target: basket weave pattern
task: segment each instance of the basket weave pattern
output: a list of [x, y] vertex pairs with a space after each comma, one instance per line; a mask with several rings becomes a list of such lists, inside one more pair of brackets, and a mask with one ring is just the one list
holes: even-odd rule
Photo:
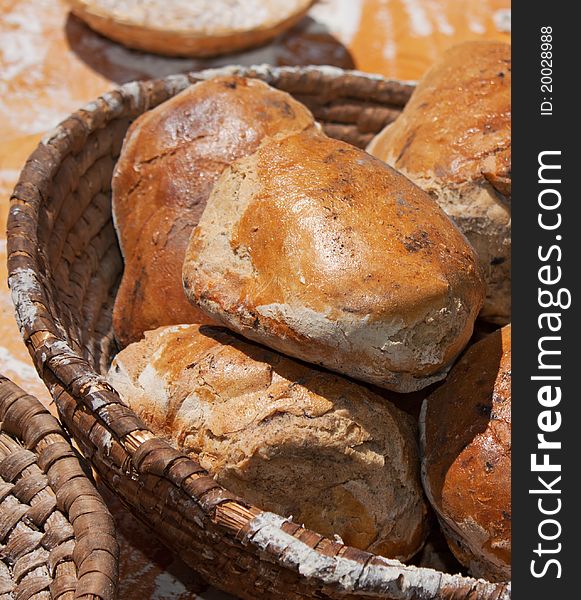
[[56, 419], [33, 397], [0, 375], [0, 557], [0, 600], [102, 599], [111, 600], [116, 597], [118, 550], [112, 517], [84, 471], [78, 457]]
[[[61, 417], [100, 476], [132, 511], [210, 582], [243, 598], [349, 598], [509, 600], [511, 584], [493, 584], [406, 565], [333, 542], [284, 518], [259, 510], [221, 488], [200, 466], [151, 433], [102, 377], [117, 349], [111, 327], [111, 309], [122, 270], [122, 261], [111, 219], [110, 190], [111, 174], [130, 121], [202, 78], [233, 72], [231, 68], [123, 86], [78, 111], [45, 138], [28, 162], [13, 195], [9, 220], [9, 278], [20, 328], [38, 370], [53, 395]], [[387, 123], [395, 118], [409, 97], [413, 86], [331, 68], [257, 68], [235, 71], [259, 78], [294, 95], [311, 109], [328, 134], [362, 147]]]

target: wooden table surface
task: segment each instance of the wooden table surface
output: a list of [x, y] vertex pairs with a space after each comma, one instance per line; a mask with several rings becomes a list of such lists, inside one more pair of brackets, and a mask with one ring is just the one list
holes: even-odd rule
[[[135, 52], [100, 37], [69, 14], [63, 0], [0, 0], [0, 223], [0, 371], [48, 404], [51, 400], [30, 361], [14, 321], [12, 304], [6, 284], [6, 255], [5, 227], [9, 196], [24, 162], [42, 135], [75, 109], [118, 84], [133, 80], [227, 64], [332, 64], [407, 80], [419, 78], [428, 66], [449, 46], [468, 39], [510, 40], [510, 2], [506, 0], [320, 0], [297, 28], [267, 47], [232, 56], [211, 60], [172, 59]], [[200, 597], [217, 600], [227, 596], [205, 587], [171, 552], [157, 543], [108, 495], [112, 508], [118, 521], [122, 548], [120, 598], [124, 600], [185, 600]]]

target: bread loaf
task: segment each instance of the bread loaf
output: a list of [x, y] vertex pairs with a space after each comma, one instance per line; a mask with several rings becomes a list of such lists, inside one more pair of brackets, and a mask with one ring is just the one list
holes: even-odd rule
[[469, 348], [460, 361], [455, 365], [447, 379], [424, 403], [420, 420], [422, 444], [422, 477], [425, 490], [432, 505], [436, 511], [450, 547], [460, 562], [467, 566], [473, 575], [495, 581], [511, 579], [511, 330], [510, 325], [491, 334]]
[[267, 138], [255, 153], [232, 163], [216, 183], [198, 227], [193, 232], [184, 263], [184, 284], [190, 301], [216, 322], [281, 352], [401, 393], [416, 390], [444, 377], [452, 361], [468, 341], [484, 295], [476, 257], [464, 237], [432, 199], [402, 175], [361, 150], [311, 129], [280, 139]]
[[266, 136], [283, 135], [315, 126], [311, 113], [287, 94], [276, 90], [258, 80], [235, 77], [221, 77], [196, 84], [137, 119], [128, 132], [113, 178], [113, 216], [125, 262], [124, 274], [114, 307], [113, 320], [116, 337], [123, 346], [142, 337], [144, 331], [163, 325], [204, 321], [204, 316], [187, 302], [182, 288], [181, 275], [183, 259], [192, 228], [197, 224], [213, 185], [220, 173], [236, 159], [254, 151]]
[[422, 78], [400, 117], [376, 136], [369, 146], [368, 151], [397, 169], [429, 193], [461, 229], [478, 253], [487, 286], [487, 294], [481, 317], [503, 325], [511, 319], [511, 209], [511, 45], [494, 42], [468, 42], [451, 48]]
[[186, 325], [162, 328], [145, 334], [145, 339], [129, 346], [115, 357], [108, 378], [123, 398], [155, 432], [196, 459], [226, 488], [261, 508], [276, 512], [327, 536], [339, 535], [346, 544], [404, 560], [419, 550], [427, 533], [426, 508], [419, 478], [419, 460], [414, 423], [410, 417], [360, 385], [333, 374], [319, 370], [238, 338], [225, 330], [207, 326]]

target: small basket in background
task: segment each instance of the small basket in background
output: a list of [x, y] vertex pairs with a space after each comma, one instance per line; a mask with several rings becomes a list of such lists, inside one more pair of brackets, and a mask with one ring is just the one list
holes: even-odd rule
[[115, 600], [117, 587], [118, 549], [112, 516], [88, 477], [77, 453], [73, 448], [57, 420], [34, 398], [4, 377], [0, 378], [0, 599], [33, 600]]

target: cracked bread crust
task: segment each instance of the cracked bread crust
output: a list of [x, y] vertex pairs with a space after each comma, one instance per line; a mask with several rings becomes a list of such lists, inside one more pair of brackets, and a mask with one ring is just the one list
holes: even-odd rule
[[114, 173], [112, 198], [113, 216], [125, 262], [123, 278], [115, 301], [113, 323], [116, 336], [122, 347], [141, 338], [144, 331], [163, 325], [208, 321], [207, 317], [188, 303], [183, 291], [181, 279], [182, 264], [191, 231], [200, 218], [213, 185], [222, 171], [236, 159], [253, 152], [266, 136], [298, 131], [315, 126], [311, 112], [287, 94], [274, 89], [261, 81], [232, 76], [216, 78], [196, 84], [137, 119], [130, 128]]
[[331, 373], [322, 371], [237, 337], [223, 329], [208, 326], [182, 325], [147, 332], [144, 340], [129, 346], [115, 357], [107, 378], [125, 400], [154, 431], [195, 458], [226, 488], [263, 509], [287, 516], [328, 537], [339, 535], [345, 543], [393, 558], [408, 559], [420, 548], [427, 534], [427, 508], [420, 485], [416, 431], [413, 419], [365, 387]]
[[184, 285], [189, 299], [213, 320], [253, 340], [300, 359], [399, 392], [415, 391], [443, 378], [451, 363], [468, 341], [485, 293], [474, 251], [456, 227], [429, 196], [403, 176], [365, 152], [311, 129], [298, 134], [265, 140], [254, 154], [233, 163], [216, 183], [198, 227], [193, 231], [184, 264]]
[[511, 55], [510, 45], [496, 42], [468, 42], [451, 48], [422, 78], [400, 117], [376, 136], [369, 145], [368, 151], [403, 173], [433, 197], [460, 228], [477, 251], [487, 286], [487, 296], [480, 317], [504, 325], [510, 320], [511, 302], [511, 209]]
[[511, 353], [511, 328], [509, 324], [470, 347], [450, 373], [446, 381], [425, 400], [420, 418], [422, 454], [422, 479], [427, 496], [437, 513], [450, 547], [460, 562], [470, 569], [472, 575], [494, 581], [508, 581], [511, 577]]

